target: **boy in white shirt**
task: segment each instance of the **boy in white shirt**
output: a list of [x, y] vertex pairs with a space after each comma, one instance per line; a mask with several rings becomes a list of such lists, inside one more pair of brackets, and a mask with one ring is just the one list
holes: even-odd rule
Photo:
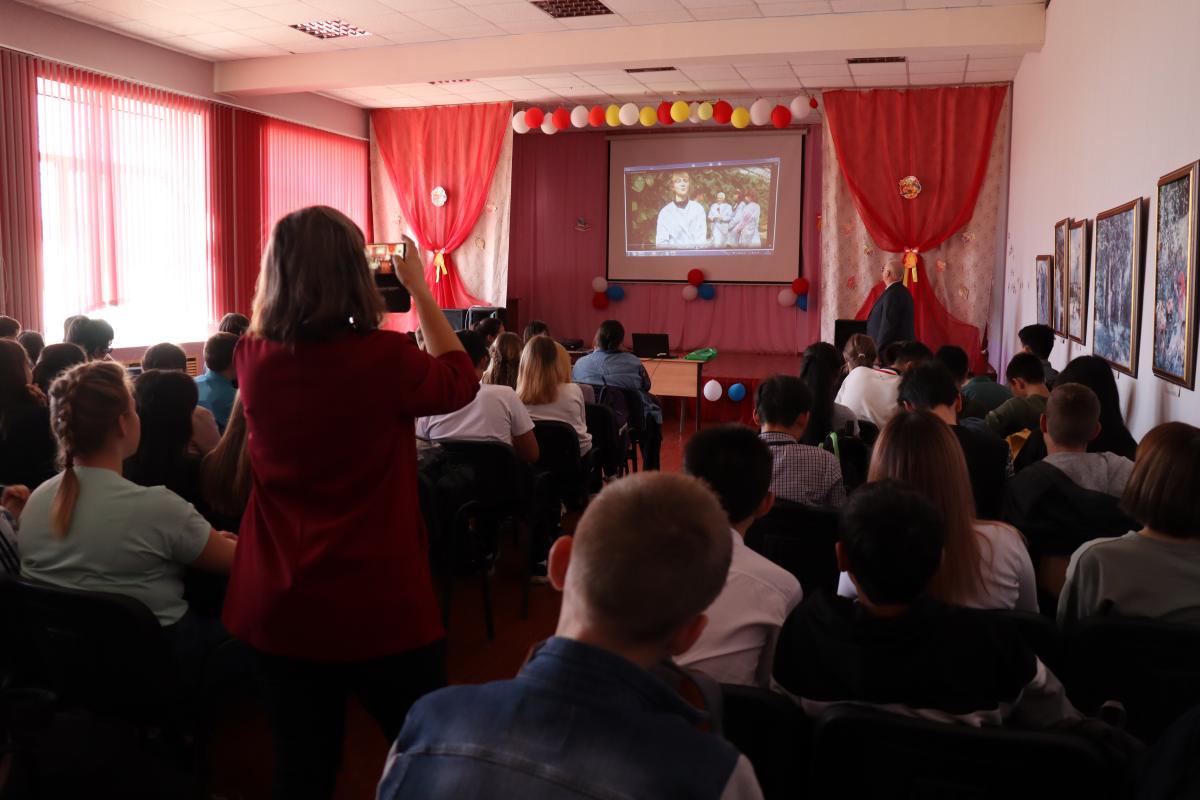
[[718, 496], [729, 520], [734, 551], [725, 587], [707, 611], [708, 625], [693, 646], [675, 659], [678, 665], [694, 669], [720, 682], [765, 687], [769, 684], [775, 642], [782, 623], [803, 598], [800, 584], [792, 574], [746, 547], [744, 537], [751, 524], [769, 511], [775, 499], [769, 490], [774, 464], [768, 447], [751, 429], [737, 424], [706, 429], [694, 435], [684, 451], [684, 471], [705, 481]]
[[[421, 417], [416, 422], [416, 436], [430, 440], [455, 439], [474, 441], [497, 441], [512, 445], [521, 459], [529, 463], [536, 462], [539, 454], [533, 423], [527, 410], [512, 388], [504, 385], [481, 384], [479, 392], [473, 401], [463, 408], [449, 414]], [[490, 359], [483, 337], [472, 331], [459, 331], [457, 335], [475, 365], [477, 374], [481, 379]]]

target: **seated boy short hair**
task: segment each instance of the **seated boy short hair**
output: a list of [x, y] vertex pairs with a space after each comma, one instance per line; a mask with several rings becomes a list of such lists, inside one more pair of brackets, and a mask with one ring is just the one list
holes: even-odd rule
[[773, 471], [773, 461], [769, 448], [752, 429], [739, 423], [707, 428], [693, 435], [684, 451], [684, 471], [702, 480], [710, 486], [720, 500], [730, 523], [738, 523], [751, 517], [769, 492]]
[[940, 565], [944, 540], [944, 523], [940, 514], [929, 499], [904, 482], [888, 479], [864, 485], [852, 494], [843, 510], [839, 531], [839, 541], [853, 575], [864, 595], [874, 604], [909, 604], [923, 592]]

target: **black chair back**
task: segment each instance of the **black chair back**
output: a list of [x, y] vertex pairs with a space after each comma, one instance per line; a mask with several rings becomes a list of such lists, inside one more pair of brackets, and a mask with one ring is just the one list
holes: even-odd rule
[[816, 721], [814, 727], [809, 797], [884, 798], [936, 798], [940, 800], [1010, 800], [1014, 798], [1110, 798], [1110, 788], [1115, 782], [1098, 747], [1081, 737], [1064, 733], [1031, 732], [925, 721], [849, 704], [832, 705]]
[[587, 428], [592, 437], [593, 449], [597, 455], [600, 467], [605, 475], [611, 477], [620, 474], [625, 461], [625, 456], [628, 446], [627, 433], [619, 428], [615, 414], [609, 407], [595, 403], [588, 403], [585, 407]]
[[749, 547], [793, 574], [800, 581], [805, 597], [827, 589], [836, 590], [839, 575], [835, 550], [839, 518], [837, 510], [813, 507], [778, 499], [768, 514], [755, 521], [746, 534], [746, 542]]
[[794, 798], [805, 781], [805, 761], [803, 757], [809, 749], [810, 723], [796, 704], [778, 693], [754, 687], [721, 683], [722, 707], [721, 732], [753, 765], [765, 798]]
[[859, 431], [858, 436], [868, 448], [872, 447], [880, 434], [880, 428], [876, 424], [869, 421], [860, 419], [858, 422]]
[[60, 588], [24, 579], [15, 580], [16, 601], [33, 646], [36, 663], [30, 674], [45, 688], [53, 690], [63, 705], [137, 721], [161, 720], [180, 702], [179, 665], [155, 615], [139, 600], [119, 594]]
[[578, 436], [572, 425], [559, 421], [535, 421], [534, 432], [538, 443], [539, 453], [537, 469], [549, 475], [554, 492], [563, 503], [572, 508], [579, 508], [586, 504], [587, 492], [587, 472], [580, 454]]
[[1067, 661], [1065, 684], [1071, 699], [1081, 711], [1090, 712], [1106, 700], [1118, 700], [1126, 707], [1128, 732], [1148, 742], [1156, 740], [1171, 723], [1191, 707], [1200, 704], [1200, 627], [1150, 620], [1097, 616], [1083, 620], [1076, 629], [1065, 634]]
[[1012, 610], [990, 610], [982, 613], [1013, 625], [1026, 643], [1046, 666], [1058, 676], [1062, 677], [1060, 672], [1063, 666], [1063, 647], [1059, 630], [1053, 618], [1037, 613]]

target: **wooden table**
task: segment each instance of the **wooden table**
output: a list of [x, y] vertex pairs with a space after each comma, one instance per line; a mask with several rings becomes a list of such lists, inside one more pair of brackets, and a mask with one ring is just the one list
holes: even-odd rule
[[[661, 397], [694, 398], [695, 404], [695, 430], [699, 431], [701, 424], [701, 409], [704, 362], [686, 360], [682, 358], [642, 358], [642, 362], [651, 380], [650, 394]], [[680, 401], [680, 425], [682, 430], [685, 405]]]

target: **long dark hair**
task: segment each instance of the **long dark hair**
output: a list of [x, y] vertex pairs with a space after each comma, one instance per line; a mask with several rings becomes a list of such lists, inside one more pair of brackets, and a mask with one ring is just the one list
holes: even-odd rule
[[1138, 444], [1127, 428], [1121, 411], [1119, 395], [1111, 366], [1098, 356], [1086, 355], [1075, 358], [1066, 366], [1055, 380], [1055, 385], [1064, 385], [1068, 383], [1077, 383], [1088, 387], [1095, 393], [1100, 402], [1100, 415], [1101, 433], [1088, 446], [1089, 452], [1111, 452], [1134, 460]]
[[806, 384], [812, 395], [813, 402], [808, 425], [800, 443], [814, 445], [820, 445], [832, 430], [834, 400], [837, 389], [837, 379], [844, 361], [833, 345], [823, 342], [818, 342], [809, 346], [804, 353], [799, 377]]
[[35, 405], [39, 402], [37, 395], [30, 388], [30, 378], [27, 355], [23, 347], [13, 339], [0, 339], [0, 432], [7, 430], [9, 414], [21, 407]]
[[246, 443], [246, 425], [240, 395], [236, 395], [225, 431], [216, 447], [204, 458], [201, 468], [201, 484], [204, 501], [213, 512], [233, 520], [239, 520], [244, 513], [251, 489], [252, 475]]
[[189, 473], [197, 468], [196, 461], [187, 459], [187, 448], [192, 435], [192, 415], [198, 399], [198, 390], [193, 380], [180, 371], [151, 369], [141, 374], [135, 382], [134, 396], [141, 423], [141, 437], [137, 452], [126, 460], [123, 473], [127, 479], [144, 486], [162, 485], [188, 499], [194, 493]]
[[57, 377], [74, 365], [86, 362], [87, 357], [84, 351], [77, 345], [65, 342], [48, 345], [43, 349], [33, 370], [33, 383], [49, 396], [50, 386]]

